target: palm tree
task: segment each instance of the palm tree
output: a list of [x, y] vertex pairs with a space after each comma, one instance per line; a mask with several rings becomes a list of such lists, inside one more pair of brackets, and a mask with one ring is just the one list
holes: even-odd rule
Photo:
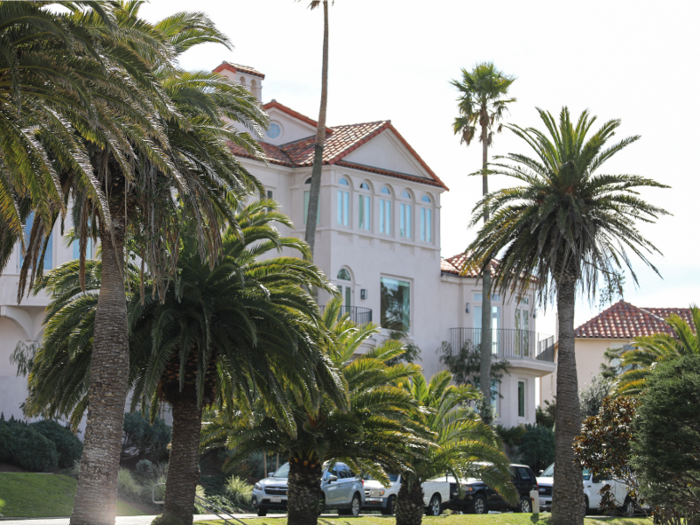
[[[260, 201], [251, 204], [236, 215], [241, 231], [230, 228], [225, 238], [223, 257], [213, 269], [199, 256], [194, 236], [185, 236], [177, 276], [162, 302], [154, 295], [153, 285], [146, 283], [140, 292], [138, 268], [130, 265], [128, 275], [134, 291], [129, 300], [132, 408], [141, 403], [156, 413], [161, 399], [171, 404], [173, 415], [172, 447], [162, 521], [192, 522], [194, 492], [199, 475], [198, 462], [202, 407], [240, 395], [250, 403], [255, 392], [283, 410], [287, 400], [279, 395], [284, 380], [307, 392], [310, 404], [319, 403], [318, 387], [332, 394], [336, 380], [317, 349], [316, 342], [324, 337], [318, 330], [319, 315], [317, 305], [301, 286], [316, 286], [330, 291], [330, 285], [322, 273], [306, 261], [288, 256], [258, 260], [272, 250], [292, 249], [308, 257], [308, 248], [299, 239], [281, 237], [273, 225], [292, 227], [290, 220], [278, 212], [274, 201]], [[101, 268], [100, 261], [87, 261], [86, 292], [81, 292], [78, 260], [52, 270], [34, 291], [45, 289], [53, 293], [47, 313], [45, 337], [29, 374], [30, 394], [24, 406], [27, 414], [55, 417], [68, 416], [75, 427], [86, 410], [95, 315]]]
[[[483, 195], [488, 195], [488, 148], [492, 145], [494, 131], [499, 133], [502, 129], [500, 122], [510, 103], [515, 102], [516, 98], [504, 98], [515, 78], [504, 74], [495, 67], [493, 63], [481, 63], [476, 65], [472, 71], [462, 70], [462, 81], [453, 80], [451, 84], [459, 90], [458, 105], [460, 116], [455, 119], [453, 126], [454, 133], [460, 135], [461, 141], [468, 146], [477, 134], [477, 125], [481, 127], [479, 137], [482, 144], [482, 184]], [[491, 268], [490, 261], [486, 261], [482, 275], [481, 356], [480, 385], [483, 397], [483, 404], [481, 410], [484, 421], [490, 424], [492, 419], [491, 408], [491, 361], [492, 347]], [[489, 221], [489, 208], [483, 207], [484, 224]]]
[[449, 473], [457, 479], [476, 477], [483, 480], [513, 503], [517, 501], [517, 493], [511, 481], [508, 457], [501, 451], [500, 442], [494, 430], [484, 423], [472, 409], [468, 408], [467, 403], [477, 400], [480, 396], [478, 391], [470, 385], [452, 385], [452, 375], [447, 371], [442, 371], [433, 376], [428, 383], [422, 375], [415, 376], [410, 383], [405, 383], [405, 388], [422, 408], [417, 422], [424, 426], [433, 434], [434, 444], [411, 458], [411, 468], [402, 472], [400, 488], [396, 504], [397, 525], [420, 525], [424, 509], [424, 495], [421, 482]]
[[312, 10], [323, 4], [324, 23], [322, 65], [321, 99], [316, 134], [308, 208], [305, 235], [305, 239], [310, 248], [313, 259], [317, 221], [318, 207], [320, 196], [320, 189], [323, 159], [323, 153], [325, 144], [328, 89], [328, 35], [329, 31], [328, 12], [328, 0], [312, 0], [308, 7]]
[[671, 327], [674, 333], [673, 335], [662, 333], [638, 337], [632, 343], [633, 349], [623, 352], [620, 356], [620, 366], [624, 368], [630, 367], [618, 377], [614, 387], [613, 396], [638, 396], [645, 388], [647, 378], [657, 363], [677, 359], [686, 355], [699, 354], [700, 350], [700, 308], [692, 304], [690, 308], [693, 321], [692, 327], [678, 315], [672, 315], [666, 321]]
[[608, 145], [620, 124], [619, 120], [607, 121], [595, 133], [588, 135], [596, 119], [585, 110], [574, 125], [567, 108], [563, 108], [558, 123], [549, 112], [538, 110], [547, 132], [516, 126], [507, 126], [531, 147], [536, 155], [510, 154], [502, 158], [511, 163], [491, 164], [491, 173], [502, 174], [517, 179], [522, 185], [493, 192], [482, 199], [475, 208], [471, 225], [477, 224], [487, 207], [493, 214], [468, 248], [472, 253], [470, 265], [481, 268], [498, 254], [501, 261], [494, 283], [504, 293], [522, 293], [532, 286], [539, 287], [540, 299], [556, 297], [559, 332], [558, 339], [555, 480], [551, 520], [556, 524], [579, 525], [583, 522], [582, 476], [574, 463], [572, 442], [579, 433], [581, 424], [574, 345], [574, 311], [577, 290], [593, 297], [601, 279], [608, 283], [614, 282], [623, 266], [636, 279], [627, 251], [634, 253], [646, 264], [656, 271], [646, 254], [660, 253], [636, 228], [636, 220], [651, 223], [666, 212], [638, 197], [637, 188], [663, 188], [667, 186], [641, 176], [598, 174], [606, 161], [640, 138], [636, 135]]
[[404, 347], [399, 341], [388, 340], [353, 360], [355, 354], [363, 343], [380, 330], [372, 324], [356, 326], [347, 315], [339, 316], [343, 300], [338, 298], [330, 300], [325, 309], [322, 323], [329, 331], [328, 357], [341, 373], [347, 388], [347, 400], [327, 398], [318, 409], [311, 410], [295, 390], [288, 390], [294, 424], [289, 426], [269, 405], [259, 404], [249, 411], [239, 411], [233, 419], [230, 414], [214, 414], [203, 432], [204, 445], [208, 448], [226, 446], [234, 450], [224, 466], [225, 469], [257, 452], [275, 452], [287, 457], [290, 465], [288, 485], [288, 520], [290, 524], [316, 524], [319, 508], [323, 508], [323, 494], [320, 483], [324, 461], [345, 461], [356, 473], [365, 472], [388, 483], [385, 469], [398, 472], [410, 467], [405, 460], [405, 450], [412, 447], [425, 448], [426, 442], [409, 419], [417, 405], [409, 393], [397, 384], [419, 373], [419, 368], [411, 363], [388, 366], [387, 362], [403, 353]]
[[[76, 137], [75, 129], [88, 130], [94, 128], [96, 113], [91, 87], [93, 83], [105, 83], [110, 76], [96, 49], [93, 36], [85, 33], [70, 14], [62, 14], [49, 10], [45, 4], [34, 2], [1, 2], [0, 18], [3, 22], [0, 33], [0, 159], [0, 275], [19, 239], [23, 250], [42, 253], [51, 231], [37, 227], [34, 247], [28, 247], [23, 224], [33, 210], [48, 223], [57, 212], [65, 215], [64, 194], [54, 160], [59, 160], [64, 167], [72, 172], [76, 181], [108, 219], [108, 210], [104, 209], [104, 198], [92, 170], [85, 147]], [[93, 2], [94, 14], [108, 27], [114, 25], [109, 7]], [[57, 2], [81, 13], [80, 6], [91, 2]], [[121, 85], [116, 81], [112, 92], [117, 93]], [[43, 257], [39, 257], [39, 274], [43, 266]], [[86, 53], [77, 53], [78, 49], [86, 49]]]

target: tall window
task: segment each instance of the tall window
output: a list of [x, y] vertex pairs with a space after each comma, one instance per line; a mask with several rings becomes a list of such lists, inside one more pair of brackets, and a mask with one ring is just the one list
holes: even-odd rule
[[351, 277], [349, 271], [344, 268], [339, 271], [337, 275], [337, 279], [342, 282], [338, 286], [340, 292], [343, 299], [343, 305], [346, 309], [345, 313], [349, 312], [352, 304], [352, 294]]
[[[53, 268], [53, 235], [50, 235], [43, 261], [43, 269], [48, 270]], [[34, 211], [26, 218], [25, 229], [25, 238], [27, 243], [28, 243], [33, 225]], [[20, 250], [20, 268], [23, 264], [24, 258]], [[43, 238], [42, 240], [41, 249], [43, 249]]]
[[359, 195], [359, 229], [370, 230], [370, 197], [366, 195]]
[[[338, 192], [338, 213], [337, 220], [339, 225], [349, 226], [349, 191], [341, 188]], [[349, 188], [349, 184], [346, 178], [341, 178], [339, 182], [340, 185]]]
[[518, 417], [525, 418], [525, 381], [518, 381]]
[[[310, 198], [310, 191], [304, 191], [304, 196], [303, 219], [303, 223], [305, 224], [307, 223]], [[319, 198], [317, 209], [317, 224], [321, 223], [320, 222], [320, 200]], [[305, 184], [311, 184], [311, 178], [308, 178], [305, 182]]]
[[380, 300], [381, 306], [381, 326], [389, 330], [408, 331], [410, 327], [410, 283], [406, 281], [391, 278], [381, 277], [381, 296]]
[[380, 191], [381, 194], [389, 196], [385, 198], [380, 198], [379, 221], [380, 225], [380, 233], [391, 234], [391, 202], [390, 197], [391, 193], [387, 187], [383, 187]]
[[[498, 355], [500, 346], [499, 343], [499, 339], [501, 324], [501, 306], [492, 306], [492, 316], [491, 320], [492, 328], [492, 355]], [[481, 326], [482, 306], [474, 306], [474, 316], [475, 324], [478, 328]], [[480, 344], [481, 340], [481, 333], [480, 329], [475, 336], [474, 344]], [[475, 297], [482, 294], [475, 294]], [[492, 300], [499, 300], [495, 298]]]
[[[421, 216], [420, 233], [420, 237], [421, 241], [432, 242], [432, 208], [421, 207], [420, 216]], [[427, 195], [422, 197], [422, 202], [430, 204], [431, 202], [430, 198]]]
[[[412, 238], [412, 204], [402, 203], [401, 202], [399, 210], [400, 232], [400, 236], [406, 238]], [[401, 196], [406, 199], [410, 199], [411, 198], [410, 194], [406, 191], [404, 191]]]
[[[515, 311], [515, 325], [516, 331], [515, 336], [515, 355], [519, 356], [530, 357], [530, 347], [531, 341], [529, 329], [529, 297], [520, 297], [518, 300]], [[534, 339], [531, 343], [534, 344]]]

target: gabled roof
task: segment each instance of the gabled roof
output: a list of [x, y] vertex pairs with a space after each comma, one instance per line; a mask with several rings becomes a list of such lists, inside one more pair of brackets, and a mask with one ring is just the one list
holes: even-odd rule
[[575, 329], [575, 338], [589, 338], [620, 339], [629, 340], [637, 337], [652, 335], [658, 333], [667, 333], [673, 335], [673, 330], [664, 320], [674, 313], [685, 320], [693, 327], [690, 308], [641, 308], [621, 300], [602, 312], [592, 319]]
[[[468, 256], [464, 253], [461, 253], [445, 259], [441, 259], [441, 272], [443, 273], [465, 277], [472, 278], [476, 278], [480, 277], [480, 272], [475, 268], [470, 269], [468, 273], [464, 275], [461, 275], [461, 271]], [[491, 261], [491, 275], [494, 276], [500, 263], [499, 261], [495, 259]]]
[[227, 70], [233, 73], [239, 72], [259, 77], [263, 79], [266, 78], [264, 74], [249, 66], [242, 65], [223, 61], [221, 65], [214, 69], [214, 72], [219, 73], [223, 70]]
[[[323, 156], [323, 164], [330, 165], [336, 165], [372, 172], [440, 187], [449, 190], [446, 186], [392, 125], [390, 120], [384, 120], [373, 122], [336, 126], [327, 129], [326, 140]], [[386, 130], [390, 130], [406, 148], [416, 161], [428, 172], [432, 179], [425, 178], [412, 175], [360, 164], [343, 161], [344, 158], [370, 140]], [[268, 162], [295, 167], [301, 167], [312, 166], [314, 156], [315, 134], [299, 140], [278, 146], [261, 142], [268, 158]], [[275, 101], [263, 105], [264, 109], [276, 108], [302, 121], [315, 127], [317, 123], [309, 118]], [[240, 147], [230, 145], [235, 155], [250, 158], [254, 158]]]

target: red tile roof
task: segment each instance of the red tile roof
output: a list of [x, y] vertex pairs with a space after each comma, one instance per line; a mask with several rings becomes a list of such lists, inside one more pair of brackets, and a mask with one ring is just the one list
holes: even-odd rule
[[[474, 268], [470, 269], [465, 275], [460, 275], [467, 259], [467, 254], [461, 253], [446, 259], [441, 259], [441, 272], [464, 277], [477, 278], [480, 276], [480, 272]], [[491, 271], [492, 276], [494, 276], [499, 265], [499, 260], [492, 260]]]
[[[449, 191], [445, 185], [418, 155], [392, 125], [390, 120], [338, 126], [327, 128], [327, 134], [323, 157], [323, 164], [330, 165], [339, 165], [441, 187]], [[433, 179], [423, 178], [374, 167], [342, 161], [346, 156], [386, 130], [390, 130], [400, 140], [413, 156], [426, 170]], [[268, 162], [295, 167], [313, 166], [315, 138], [314, 135], [299, 140], [278, 146], [261, 142], [266, 153]], [[316, 127], [316, 122], [275, 101], [263, 105], [264, 109], [277, 108], [292, 116]], [[254, 158], [241, 148], [231, 145], [234, 154], [245, 157]]]
[[673, 314], [678, 315], [693, 326], [690, 308], [640, 308], [624, 301], [619, 301], [592, 319], [575, 329], [575, 338], [594, 338], [631, 340], [636, 337], [664, 333], [673, 334], [672, 329], [664, 320]]
[[234, 74], [239, 71], [248, 74], [259, 77], [263, 79], [266, 78], [264, 74], [249, 66], [242, 65], [223, 61], [221, 65], [219, 65], [213, 72], [220, 73], [223, 69], [233, 72]]

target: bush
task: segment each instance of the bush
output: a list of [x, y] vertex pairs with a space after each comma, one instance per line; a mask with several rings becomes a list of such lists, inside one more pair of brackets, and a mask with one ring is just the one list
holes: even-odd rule
[[26, 425], [16, 427], [13, 431], [12, 451], [13, 455], [12, 462], [16, 465], [27, 470], [38, 472], [50, 472], [56, 469], [59, 459], [59, 455], [53, 442], [48, 439], [38, 432]]
[[606, 378], [601, 374], [594, 376], [589, 387], [579, 392], [579, 397], [581, 416], [582, 420], [591, 417], [597, 416], [605, 398], [609, 395], [612, 389], [612, 379]]
[[525, 425], [527, 431], [520, 440], [518, 448], [518, 452], [520, 456], [520, 461], [531, 467], [536, 474], [543, 470], [554, 461], [555, 449], [555, 440], [554, 431], [549, 427], [541, 425]]
[[12, 418], [8, 420], [0, 420], [0, 442], [2, 446], [0, 450], [0, 460], [17, 466], [27, 470], [39, 472], [52, 471], [56, 468], [59, 456], [54, 443], [25, 423]]
[[631, 447], [633, 465], [644, 487], [643, 491], [649, 502], [661, 512], [655, 512], [655, 519], [660, 523], [670, 523], [677, 518], [697, 518], [700, 513], [700, 448], [700, 355], [694, 354], [666, 362], [660, 362], [648, 377], [645, 390], [640, 397], [640, 404], [632, 427], [635, 438]]
[[118, 472], [117, 484], [118, 488], [118, 495], [123, 498], [132, 500], [139, 499], [143, 493], [143, 488], [137, 481], [130, 470], [125, 468], [120, 468]]
[[253, 486], [249, 484], [244, 480], [236, 476], [231, 476], [226, 483], [226, 493], [230, 500], [237, 506], [250, 506], [253, 488]]
[[38, 432], [48, 439], [53, 442], [59, 455], [58, 466], [61, 468], [69, 468], [73, 465], [75, 461], [80, 459], [82, 455], [83, 446], [79, 439], [67, 428], [54, 421], [46, 420], [33, 423], [28, 426]]
[[172, 431], [171, 427], [165, 424], [164, 420], [157, 418], [152, 425], [139, 413], [126, 413], [124, 419], [122, 450], [123, 452], [130, 448], [135, 450], [135, 454], [140, 458], [146, 455], [151, 455], [158, 460], [167, 456], [167, 446], [170, 441]]

